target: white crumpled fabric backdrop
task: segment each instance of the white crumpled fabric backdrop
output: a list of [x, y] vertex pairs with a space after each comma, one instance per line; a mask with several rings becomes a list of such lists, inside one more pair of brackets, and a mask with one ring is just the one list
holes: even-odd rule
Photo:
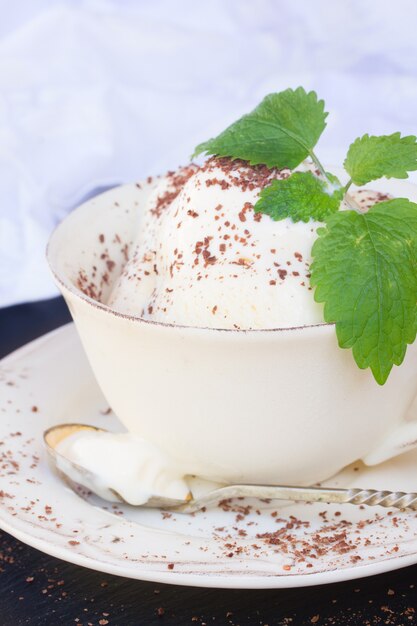
[[219, 0], [17, 0], [0, 0], [0, 241], [0, 306], [53, 295], [55, 291], [44, 257], [45, 244], [52, 227], [92, 189], [148, 176], [186, 162], [195, 144], [222, 130], [226, 125], [255, 106], [266, 93], [301, 84], [323, 96], [331, 115], [317, 151], [325, 162], [340, 162], [351, 140], [361, 133], [417, 132], [417, 2], [413, 0]]

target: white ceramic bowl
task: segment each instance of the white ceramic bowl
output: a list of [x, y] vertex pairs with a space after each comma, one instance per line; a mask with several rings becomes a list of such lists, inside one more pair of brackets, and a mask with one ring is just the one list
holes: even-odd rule
[[[356, 459], [376, 463], [417, 445], [417, 409], [414, 400], [417, 390], [417, 344], [410, 346], [403, 366], [394, 368], [385, 387], [377, 385], [370, 372], [357, 369], [350, 351], [338, 348], [334, 325], [325, 324], [287, 329], [244, 331], [184, 327], [152, 322], [118, 313], [105, 305], [106, 299], [123, 266], [136, 233], [144, 204], [153, 186], [141, 183], [140, 188], [134, 184], [116, 188], [89, 201], [70, 214], [53, 233], [48, 248], [48, 259], [58, 285], [68, 304], [95, 375], [110, 405], [127, 429], [153, 441], [178, 461], [187, 473], [224, 481], [296, 484], [311, 483], [328, 477]], [[417, 188], [404, 182], [381, 181], [371, 187], [417, 201]]]

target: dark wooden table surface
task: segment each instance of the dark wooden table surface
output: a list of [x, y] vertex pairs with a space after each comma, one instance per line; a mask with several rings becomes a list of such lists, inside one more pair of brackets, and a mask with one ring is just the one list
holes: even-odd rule
[[[402, 625], [417, 624], [417, 566], [366, 579], [332, 585], [289, 590], [243, 591], [203, 589], [164, 585], [134, 581], [91, 571], [48, 556], [19, 542], [0, 530], [0, 626], [53, 626], [57, 625], [102, 626], [181, 625], [185, 624], [210, 625], [302, 626], [311, 624], [348, 626], [359, 625]], [[0, 310], [0, 357], [34, 338], [68, 321], [69, 315], [61, 298], [48, 301], [23, 305]]]

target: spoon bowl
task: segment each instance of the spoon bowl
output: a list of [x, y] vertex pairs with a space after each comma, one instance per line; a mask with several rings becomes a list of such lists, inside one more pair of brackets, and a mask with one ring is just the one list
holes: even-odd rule
[[[103, 429], [90, 425], [78, 423], [66, 423], [51, 427], [45, 431], [43, 437], [49, 460], [57, 473], [64, 482], [79, 495], [87, 486], [92, 492], [91, 485], [95, 479], [94, 475], [89, 470], [77, 463], [69, 459], [57, 450], [58, 444], [69, 436], [82, 431], [95, 431], [108, 432]], [[112, 502], [127, 503], [117, 492], [112, 489], [108, 489], [105, 499]]]
[[[77, 463], [69, 459], [57, 450], [57, 445], [67, 437], [79, 432], [86, 431], [93, 431], [106, 433], [110, 431], [95, 426], [78, 423], [66, 423], [54, 426], [46, 430], [43, 436], [49, 458], [53, 466], [61, 478], [79, 495], [86, 488], [107, 500], [124, 504], [132, 505], [122, 497], [123, 496], [114, 489], [102, 484], [102, 480], [88, 469]], [[193, 500], [192, 492], [189, 492], [187, 497], [183, 500], [165, 497], [155, 496], [150, 497], [142, 506], [154, 508], [174, 508]], [[96, 485], [100, 485], [99, 490]]]

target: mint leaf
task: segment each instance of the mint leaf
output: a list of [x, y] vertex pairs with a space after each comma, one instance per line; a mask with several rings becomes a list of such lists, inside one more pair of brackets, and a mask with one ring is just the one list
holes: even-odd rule
[[318, 229], [318, 238], [313, 246], [312, 254], [314, 259], [311, 269], [311, 284], [316, 287], [315, 300], [324, 304], [324, 317], [327, 322], [335, 323], [339, 346], [343, 348], [352, 348], [354, 359], [361, 369], [370, 367], [377, 382], [382, 385], [387, 379], [393, 365], [401, 365], [408, 345], [416, 339], [417, 322], [417, 205], [405, 199], [395, 199], [376, 204], [366, 213], [362, 214], [351, 211], [341, 211], [330, 217], [325, 227]]
[[350, 146], [344, 163], [344, 167], [351, 177], [353, 184], [362, 185], [382, 177], [393, 178], [408, 178], [407, 172], [417, 170], [417, 148], [416, 137], [412, 135], [403, 137], [398, 132], [391, 135], [373, 136], [366, 134], [362, 137], [355, 140]]
[[311, 218], [318, 221], [324, 221], [326, 217], [338, 210], [344, 194], [344, 189], [329, 189], [325, 181], [315, 176], [310, 172], [296, 172], [288, 178], [281, 180], [273, 180], [271, 184], [261, 191], [259, 199], [254, 207], [255, 212], [260, 212], [268, 215], [277, 221], [290, 217], [295, 222], [299, 221], [308, 222]]
[[318, 100], [315, 92], [307, 92], [300, 86], [297, 90], [288, 89], [279, 93], [270, 94], [250, 113], [241, 118], [216, 137], [201, 144], [195, 149], [194, 156], [204, 152], [225, 157], [237, 158], [249, 161], [252, 165], [265, 164], [269, 167], [286, 168], [293, 169], [307, 157], [317, 142], [325, 127], [325, 120], [327, 115], [324, 111], [324, 101]]

